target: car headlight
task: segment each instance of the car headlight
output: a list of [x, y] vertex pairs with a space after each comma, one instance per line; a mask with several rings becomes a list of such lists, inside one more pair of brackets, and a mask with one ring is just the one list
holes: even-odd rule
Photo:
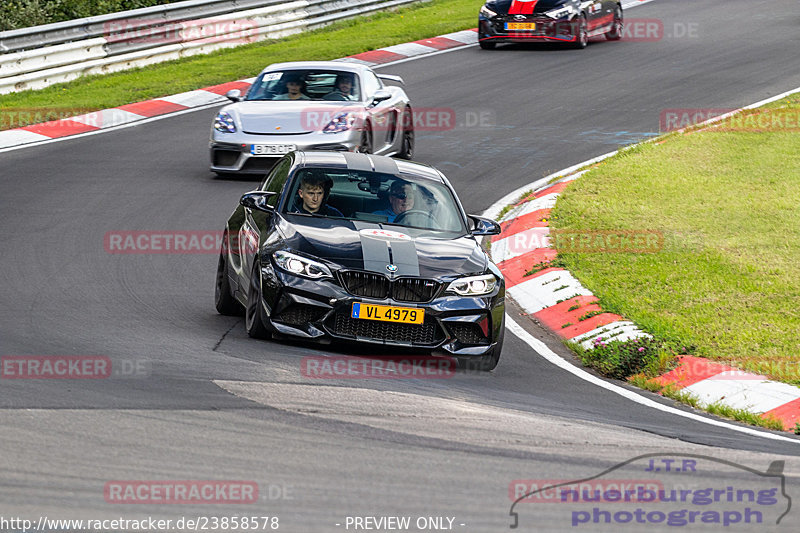
[[321, 130], [325, 133], [339, 133], [351, 129], [355, 122], [355, 115], [347, 112], [342, 112], [335, 115], [333, 119]]
[[321, 263], [286, 251], [277, 251], [273, 253], [273, 257], [277, 265], [282, 269], [292, 274], [313, 279], [318, 279], [326, 277], [333, 277], [327, 266]]
[[232, 133], [236, 132], [236, 127], [233, 119], [231, 115], [224, 111], [220, 111], [214, 121], [213, 127], [218, 131], [226, 133]]
[[492, 274], [487, 274], [483, 275], [466, 277], [452, 281], [447, 288], [447, 292], [453, 292], [462, 296], [477, 296], [491, 293], [495, 288], [497, 284], [497, 278]]
[[489, 9], [487, 5], [483, 5], [480, 10], [480, 14], [488, 18], [492, 18], [496, 16], [498, 14], [490, 9]]
[[566, 6], [562, 7], [546, 12], [545, 11], [545, 15], [553, 19], [559, 19], [573, 15], [575, 12], [575, 8], [571, 5]]

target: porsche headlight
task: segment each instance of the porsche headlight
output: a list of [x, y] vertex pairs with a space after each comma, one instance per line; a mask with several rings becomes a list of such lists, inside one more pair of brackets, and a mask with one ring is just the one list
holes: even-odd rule
[[326, 277], [333, 277], [327, 266], [319, 262], [289, 252], [280, 250], [273, 253], [273, 257], [277, 265], [283, 270], [292, 274], [313, 279], [320, 279]]
[[340, 112], [334, 116], [334, 118], [322, 129], [323, 133], [339, 133], [351, 129], [355, 122], [355, 115], [347, 112]]
[[573, 15], [575, 12], [575, 8], [571, 5], [566, 6], [551, 10], [545, 13], [545, 15], [553, 19], [559, 19]]
[[214, 129], [221, 132], [226, 133], [232, 133], [236, 132], [236, 127], [233, 119], [230, 114], [222, 110], [217, 116], [214, 121]]
[[488, 18], [492, 18], [496, 16], [498, 14], [490, 9], [489, 9], [487, 5], [483, 5], [480, 10], [480, 14]]
[[462, 296], [478, 296], [491, 293], [495, 288], [497, 284], [497, 278], [492, 274], [487, 274], [483, 275], [466, 277], [452, 281], [447, 288], [447, 292], [453, 292]]

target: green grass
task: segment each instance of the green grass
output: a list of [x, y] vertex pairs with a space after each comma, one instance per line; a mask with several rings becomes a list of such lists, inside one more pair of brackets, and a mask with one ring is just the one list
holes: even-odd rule
[[330, 60], [379, 48], [475, 27], [482, 0], [434, 0], [394, 11], [387, 11], [334, 24], [325, 28], [276, 40], [266, 41], [119, 73], [86, 77], [67, 83], [54, 85], [38, 91], [26, 91], [0, 96], [0, 130], [20, 126], [17, 111], [31, 112], [40, 109], [65, 111], [76, 110], [76, 114], [164, 96], [254, 76], [270, 63], [301, 60]]
[[[800, 384], [800, 283], [800, 135], [794, 130], [755, 132], [702, 130], [669, 135], [657, 142], [644, 144], [610, 158], [579, 179], [562, 194], [553, 212], [552, 226], [558, 229], [614, 229], [657, 230], [664, 233], [664, 249], [654, 254], [615, 253], [560, 254], [558, 258], [598, 297], [604, 310], [623, 315], [660, 338], [667, 339], [682, 353], [681, 346], [692, 347], [695, 354], [794, 384]], [[768, 107], [800, 116], [800, 94]]]

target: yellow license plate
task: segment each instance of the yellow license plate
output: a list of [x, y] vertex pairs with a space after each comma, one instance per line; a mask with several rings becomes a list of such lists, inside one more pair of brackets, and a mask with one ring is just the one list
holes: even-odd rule
[[416, 308], [408, 308], [368, 304], [357, 302], [352, 304], [351, 318], [403, 323], [420, 324], [424, 323], [424, 310]]
[[504, 24], [506, 30], [535, 30], [536, 23], [518, 23], [508, 22]]

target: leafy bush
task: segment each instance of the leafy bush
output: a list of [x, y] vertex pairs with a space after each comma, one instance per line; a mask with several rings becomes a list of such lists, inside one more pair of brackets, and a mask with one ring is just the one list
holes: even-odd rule
[[623, 379], [634, 374], [641, 372], [649, 365], [657, 364], [659, 355], [664, 349], [663, 341], [652, 338], [646, 337], [624, 341], [614, 340], [606, 340], [601, 337], [594, 340], [592, 350], [580, 350], [579, 356], [586, 365], [595, 369], [606, 376], [618, 379]]
[[175, 0], [4, 0], [0, 5], [0, 31], [16, 29], [51, 23], [58, 22], [140, 8], [168, 4]]

